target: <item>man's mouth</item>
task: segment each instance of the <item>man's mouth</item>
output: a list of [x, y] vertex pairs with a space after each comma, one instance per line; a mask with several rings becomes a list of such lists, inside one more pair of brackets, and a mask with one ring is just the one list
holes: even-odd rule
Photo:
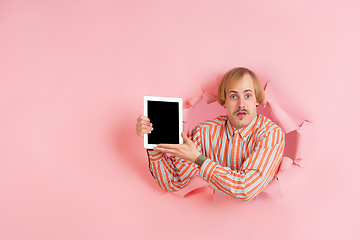
[[241, 118], [245, 117], [248, 113], [247, 110], [239, 110], [235, 112], [234, 115], [235, 115]]

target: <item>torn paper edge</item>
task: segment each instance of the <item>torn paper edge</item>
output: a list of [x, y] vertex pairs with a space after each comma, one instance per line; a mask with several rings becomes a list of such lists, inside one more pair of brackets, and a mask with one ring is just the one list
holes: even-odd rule
[[[305, 156], [304, 141], [304, 137], [301, 131], [302, 127], [306, 124], [311, 123], [311, 121], [304, 119], [300, 125], [297, 125], [293, 118], [277, 103], [273, 99], [272, 94], [268, 92], [270, 82], [268, 82], [264, 85], [265, 97], [263, 104], [262, 102], [263, 107], [268, 109], [273, 118], [275, 123], [283, 130], [285, 134], [295, 131], [297, 132], [295, 152], [296, 159], [285, 156], [283, 156], [281, 164], [279, 168], [279, 172], [289, 170], [292, 165], [302, 167], [300, 162]], [[218, 77], [217, 80], [207, 85], [202, 85], [197, 94], [185, 102], [183, 111], [185, 116], [183, 121], [184, 127], [184, 132], [188, 135], [190, 130], [187, 124], [186, 120], [189, 113], [189, 108], [195, 108], [198, 103], [204, 98], [207, 104], [217, 101], [217, 90], [220, 80]], [[209, 185], [207, 182], [199, 177], [192, 179], [187, 186], [173, 194], [183, 197], [199, 188]], [[281, 188], [279, 173], [278, 175], [275, 180], [271, 181], [267, 187], [262, 191], [272, 196], [282, 197], [283, 195]], [[198, 178], [200, 178], [200, 182]]]

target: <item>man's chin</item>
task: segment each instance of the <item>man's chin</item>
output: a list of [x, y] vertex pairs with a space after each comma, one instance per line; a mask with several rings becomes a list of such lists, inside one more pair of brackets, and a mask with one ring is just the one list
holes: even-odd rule
[[243, 119], [237, 118], [233, 120], [235, 121], [234, 122], [233, 125], [238, 129], [242, 128], [248, 125], [249, 123], [250, 122], [245, 120], [247, 119], [241, 118]]
[[239, 121], [242, 121], [248, 117], [248, 114], [237, 114], [236, 117]]

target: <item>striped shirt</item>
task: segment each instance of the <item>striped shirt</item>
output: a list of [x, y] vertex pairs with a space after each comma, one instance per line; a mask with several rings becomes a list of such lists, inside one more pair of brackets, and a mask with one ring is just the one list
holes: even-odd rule
[[214, 119], [201, 123], [191, 131], [189, 138], [194, 142], [198, 150], [207, 158], [200, 168], [195, 164], [189, 161], [163, 153], [154, 151], [148, 151], [149, 161], [149, 168], [158, 185], [164, 190], [173, 191], [179, 190], [186, 186], [191, 179], [198, 174], [202, 178], [209, 183], [211, 187], [218, 191], [243, 201], [247, 201], [252, 199], [262, 192], [269, 182], [275, 179], [277, 174], [284, 150], [285, 140], [284, 134], [280, 127], [264, 116], [259, 113], [248, 126], [237, 130], [230, 122], [227, 116], [220, 116]]

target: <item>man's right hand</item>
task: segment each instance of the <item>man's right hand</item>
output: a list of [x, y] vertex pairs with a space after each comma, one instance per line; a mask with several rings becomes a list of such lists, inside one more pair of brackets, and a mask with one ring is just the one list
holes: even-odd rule
[[152, 125], [149, 118], [146, 117], [142, 115], [137, 118], [136, 129], [137, 135], [141, 137], [144, 137], [145, 132], [147, 134], [151, 133], [151, 132], [153, 129]]

